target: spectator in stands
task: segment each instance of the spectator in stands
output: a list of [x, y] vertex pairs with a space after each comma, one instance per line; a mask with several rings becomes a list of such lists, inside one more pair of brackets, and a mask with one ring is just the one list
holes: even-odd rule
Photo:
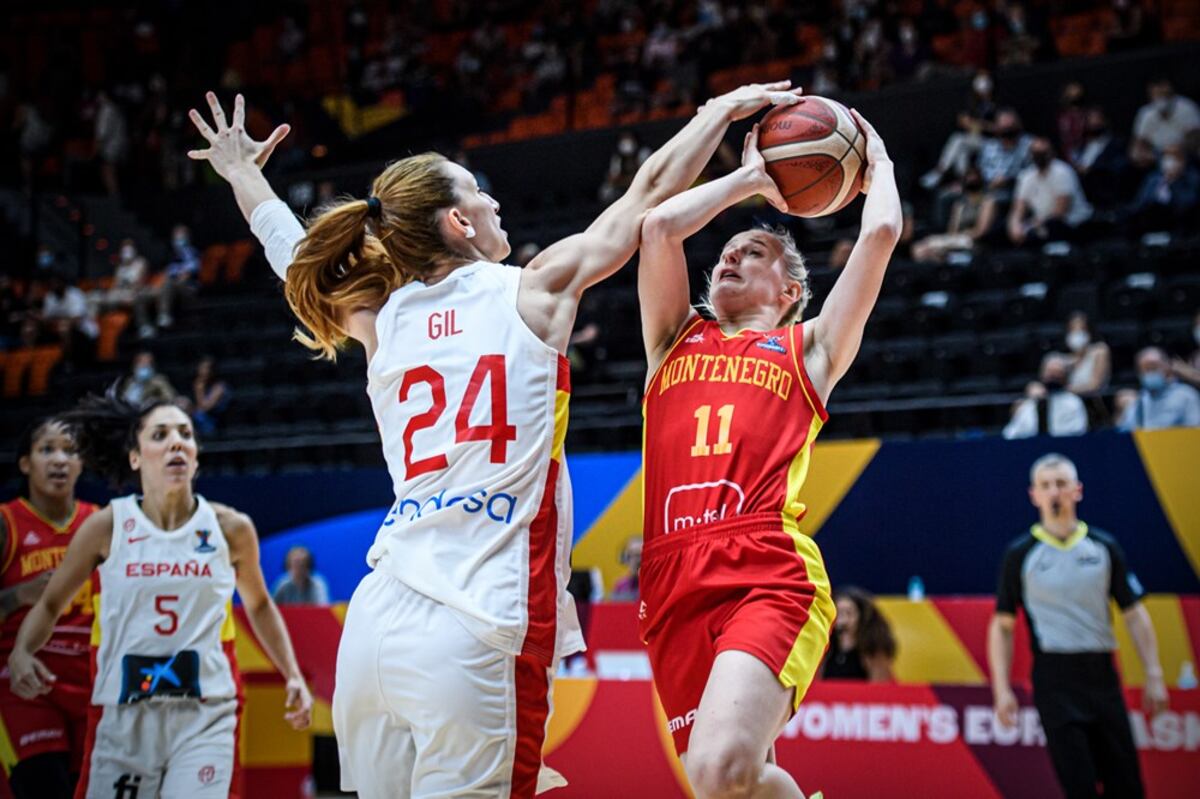
[[630, 185], [638, 169], [651, 153], [650, 148], [642, 145], [635, 132], [626, 130], [620, 134], [615, 151], [611, 157], [608, 170], [599, 192], [599, 199], [603, 202], [610, 202], [624, 192]]
[[216, 432], [218, 418], [228, 405], [230, 394], [227, 384], [218, 377], [214, 358], [206, 355], [198, 362], [193, 382], [192, 415], [196, 431], [207, 438]]
[[46, 284], [39, 318], [45, 330], [58, 338], [63, 348], [64, 358], [70, 363], [78, 361], [86, 343], [95, 340], [99, 334], [99, 328], [94, 315], [90, 311], [85, 293], [79, 288], [71, 284], [60, 274], [53, 274]]
[[1147, 347], [1138, 353], [1136, 362], [1141, 387], [1133, 401], [1124, 410], [1118, 426], [1123, 430], [1146, 429], [1150, 430], [1174, 427], [1200, 427], [1200, 392], [1191, 386], [1177, 381], [1171, 370], [1166, 354], [1159, 347]]
[[1082, 145], [1068, 156], [1079, 175], [1085, 194], [1097, 209], [1112, 209], [1125, 204], [1133, 190], [1132, 179], [1134, 175], [1128, 158], [1126, 145], [1112, 135], [1107, 116], [1102, 109], [1095, 107], [1088, 110], [1085, 119]]
[[1099, 391], [1107, 387], [1111, 376], [1111, 350], [1107, 344], [1094, 338], [1087, 315], [1079, 310], [1070, 315], [1066, 326], [1065, 341], [1067, 351], [1064, 357], [1068, 365], [1067, 389], [1077, 394], [1087, 394]]
[[137, 322], [144, 328], [149, 328], [148, 336], [153, 330], [149, 323], [147, 308], [151, 300], [147, 294], [149, 271], [147, 260], [138, 252], [135, 242], [131, 239], [126, 239], [121, 242], [118, 252], [118, 262], [114, 272], [111, 284], [108, 288], [94, 290], [89, 297], [93, 314], [101, 314], [118, 310], [130, 310], [137, 309]]
[[0, 351], [16, 348], [20, 342], [21, 337], [20, 332], [22, 324], [28, 313], [28, 306], [24, 298], [17, 290], [12, 277], [6, 272], [0, 272]]
[[327, 582], [315, 569], [315, 560], [309, 548], [297, 545], [289, 549], [285, 557], [285, 573], [277, 582], [271, 595], [277, 604], [300, 604], [322, 606], [328, 605], [330, 601]]
[[1082, 84], [1077, 81], [1071, 81], [1064, 87], [1060, 100], [1060, 106], [1056, 116], [1056, 125], [1059, 149], [1069, 161], [1069, 154], [1081, 148], [1086, 127], [1085, 92]]
[[173, 402], [177, 398], [177, 393], [166, 376], [156, 371], [154, 356], [151, 352], [144, 350], [137, 353], [132, 362], [130, 373], [118, 385], [117, 393], [124, 401], [137, 405], [155, 401]]
[[834, 630], [823, 667], [822, 676], [826, 679], [844, 679], [877, 682], [889, 682], [893, 680], [892, 668], [897, 652], [897, 645], [889, 624], [878, 608], [871, 593], [855, 587], [847, 587], [834, 591], [833, 597], [837, 608]]
[[916, 24], [911, 18], [902, 18], [898, 24], [896, 36], [896, 44], [891, 50], [891, 73], [898, 80], [922, 79], [927, 75], [931, 66], [931, 56], [927, 46], [920, 35]]
[[21, 173], [25, 190], [31, 190], [36, 176], [38, 166], [42, 158], [48, 151], [53, 140], [54, 130], [34, 102], [23, 102], [14, 111], [13, 124], [20, 161]]
[[628, 570], [626, 574], [615, 582], [609, 598], [615, 601], [636, 601], [640, 598], [639, 587], [639, 576], [642, 557], [643, 537], [639, 534], [630, 537], [626, 542], [620, 557], [620, 561]]
[[1032, 142], [1029, 153], [1032, 163], [1020, 173], [1008, 222], [1008, 232], [1011, 243], [1018, 245], [1035, 244], [1072, 239], [1077, 228], [1091, 218], [1092, 209], [1084, 194], [1077, 175], [1067, 163], [1054, 157], [1052, 146], [1047, 139], [1039, 137]]
[[1137, 112], [1133, 128], [1131, 158], [1144, 163], [1147, 158], [1154, 160], [1169, 148], [1178, 147], [1191, 148], [1195, 146], [1195, 139], [1200, 130], [1200, 107], [1190, 99], [1177, 94], [1171, 81], [1163, 76], [1152, 80], [1146, 85], [1150, 101]]
[[1030, 151], [1033, 140], [1031, 136], [1023, 132], [1021, 121], [1015, 110], [1004, 109], [997, 112], [994, 129], [994, 137], [985, 140], [979, 154], [979, 166], [988, 189], [998, 201], [1007, 203], [1011, 199], [1013, 187], [1018, 176], [1030, 162]]
[[1177, 378], [1196, 388], [1200, 388], [1200, 312], [1196, 312], [1193, 322], [1192, 336], [1196, 347], [1187, 360], [1176, 358], [1172, 361], [1172, 371]]
[[1147, 12], [1137, 0], [1112, 0], [1112, 9], [1111, 26], [1107, 33], [1107, 51], [1113, 53], [1126, 51], [1152, 43], [1158, 38]]
[[1192, 228], [1200, 202], [1200, 173], [1188, 163], [1183, 147], [1172, 145], [1165, 149], [1159, 161], [1159, 166], [1147, 176], [1130, 208], [1129, 221], [1132, 232], [1139, 233], [1154, 231], [1186, 231]]
[[111, 196], [117, 196], [119, 192], [118, 170], [125, 160], [128, 150], [129, 140], [125, 115], [107, 90], [100, 90], [96, 98], [94, 137], [95, 152], [99, 160], [101, 177], [106, 191]]
[[159, 328], [169, 328], [173, 323], [173, 311], [181, 300], [194, 295], [198, 288], [198, 278], [200, 263], [200, 254], [191, 242], [189, 227], [181, 224], [175, 226], [172, 232], [172, 259], [166, 266], [162, 284], [151, 294], [157, 299], [157, 323]]
[[962, 180], [962, 193], [951, 207], [948, 227], [944, 233], [930, 235], [913, 245], [912, 254], [914, 259], [921, 262], [943, 262], [948, 254], [955, 251], [971, 251], [992, 229], [996, 214], [996, 202], [985, 190], [983, 178], [977, 166], [970, 166]]
[[947, 180], [962, 177], [974, 161], [985, 141], [984, 136], [992, 136], [997, 111], [993, 96], [993, 81], [988, 70], [979, 70], [973, 79], [966, 109], [958, 114], [957, 123], [959, 130], [951, 133], [943, 147], [936, 167], [921, 177], [921, 184], [924, 188], [932, 190]]
[[1041, 382], [1033, 382], [1027, 387], [1026, 397], [1014, 404], [1011, 420], [1002, 432], [1004, 439], [1028, 438], [1038, 435], [1064, 436], [1085, 434], [1088, 429], [1088, 413], [1082, 400], [1066, 388], [1070, 361], [1061, 356], [1050, 356], [1044, 360], [1041, 371]]
[[35, 261], [35, 267], [34, 276], [40, 276], [47, 277], [58, 270], [58, 261], [56, 253], [48, 246], [43, 244], [38, 246]]

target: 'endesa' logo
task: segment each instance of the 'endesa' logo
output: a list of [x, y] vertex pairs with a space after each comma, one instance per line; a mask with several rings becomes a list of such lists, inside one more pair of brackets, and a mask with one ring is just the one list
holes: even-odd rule
[[459, 495], [449, 490], [444, 489], [425, 498], [406, 497], [397, 501], [390, 510], [383, 524], [389, 526], [399, 521], [413, 521], [431, 513], [456, 509], [464, 514], [473, 515], [482, 515], [493, 522], [509, 524], [519, 499], [516, 495], [503, 492], [490, 492], [486, 489], [480, 489], [464, 495]]

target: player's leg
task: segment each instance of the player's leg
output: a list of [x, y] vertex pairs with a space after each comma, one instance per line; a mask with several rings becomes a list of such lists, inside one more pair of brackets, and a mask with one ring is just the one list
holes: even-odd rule
[[386, 642], [381, 659], [382, 686], [390, 706], [411, 723], [415, 750], [412, 783], [413, 798], [454, 796], [460, 799], [482, 799], [499, 796], [534, 797], [541, 767], [541, 750], [549, 708], [550, 673], [547, 667], [529, 658], [512, 656], [483, 643], [468, 631], [449, 608], [412, 591], [405, 601], [408, 634]]
[[12, 694], [6, 674], [0, 681], [0, 751], [12, 790], [17, 799], [71, 796], [74, 784], [70, 768], [69, 751], [70, 739], [67, 720], [47, 695], [26, 701]]
[[68, 752], [63, 751], [41, 753], [25, 759], [15, 765], [8, 777], [10, 788], [15, 799], [70, 799], [74, 793], [74, 780], [70, 772]]
[[82, 772], [75, 796], [79, 799], [129, 799], [158, 796], [165, 759], [163, 719], [149, 705], [95, 706], [89, 714], [89, 728]]
[[767, 762], [771, 746], [792, 712], [794, 689], [785, 687], [771, 669], [755, 656], [737, 650], [728, 650], [717, 654], [697, 712], [684, 762], [689, 780], [699, 799], [714, 799], [718, 797], [748, 797], [767, 799], [803, 796], [795, 781], [779, 767]]
[[1078, 722], [1045, 728], [1046, 747], [1055, 772], [1066, 799], [1095, 799], [1098, 795], [1096, 789], [1098, 773], [1093, 759], [1086, 727]]
[[396, 580], [373, 571], [362, 580], [349, 604], [337, 655], [336, 679], [332, 710], [334, 728], [338, 745], [342, 790], [357, 792], [361, 799], [403, 798], [410, 796], [415, 751], [410, 725], [397, 714], [381, 689], [381, 658], [389, 643], [404, 625], [405, 619], [399, 617], [400, 604], [397, 600], [403, 588]]
[[180, 703], [177, 707], [161, 706], [158, 711], [165, 716], [169, 753], [160, 793], [161, 799], [216, 799], [230, 796], [230, 788], [236, 767], [237, 699]]

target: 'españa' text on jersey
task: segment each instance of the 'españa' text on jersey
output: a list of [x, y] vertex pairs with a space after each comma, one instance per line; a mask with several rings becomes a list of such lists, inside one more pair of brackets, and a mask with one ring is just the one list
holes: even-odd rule
[[647, 387], [644, 403], [645, 540], [750, 513], [780, 513], [783, 525], [793, 526], [806, 510], [797, 497], [807, 472], [812, 442], [828, 417], [803, 368], [802, 328], [798, 325], [767, 331], [744, 330], [727, 336], [715, 322], [696, 318], [682, 332]]

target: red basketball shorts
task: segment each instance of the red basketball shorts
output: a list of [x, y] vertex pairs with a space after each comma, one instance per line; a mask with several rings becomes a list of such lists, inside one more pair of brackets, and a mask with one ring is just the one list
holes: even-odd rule
[[794, 690], [793, 712], [798, 706], [816, 674], [827, 647], [835, 613], [823, 561], [814, 541], [793, 528], [787, 531], [778, 512], [747, 515], [655, 539], [646, 545], [640, 574], [642, 602], [639, 615], [641, 637], [648, 647], [656, 686], [678, 754], [687, 751], [691, 728], [716, 655], [727, 650], [744, 651], [768, 665], [784, 686]]
[[53, 690], [28, 701], [12, 693], [7, 667], [0, 673], [0, 758], [7, 774], [17, 763], [39, 754], [62, 751], [70, 753], [71, 767], [76, 770], [80, 768], [87, 725], [87, 713], [91, 695], [90, 663], [87, 655], [59, 655], [43, 651], [37, 655], [57, 677]]

